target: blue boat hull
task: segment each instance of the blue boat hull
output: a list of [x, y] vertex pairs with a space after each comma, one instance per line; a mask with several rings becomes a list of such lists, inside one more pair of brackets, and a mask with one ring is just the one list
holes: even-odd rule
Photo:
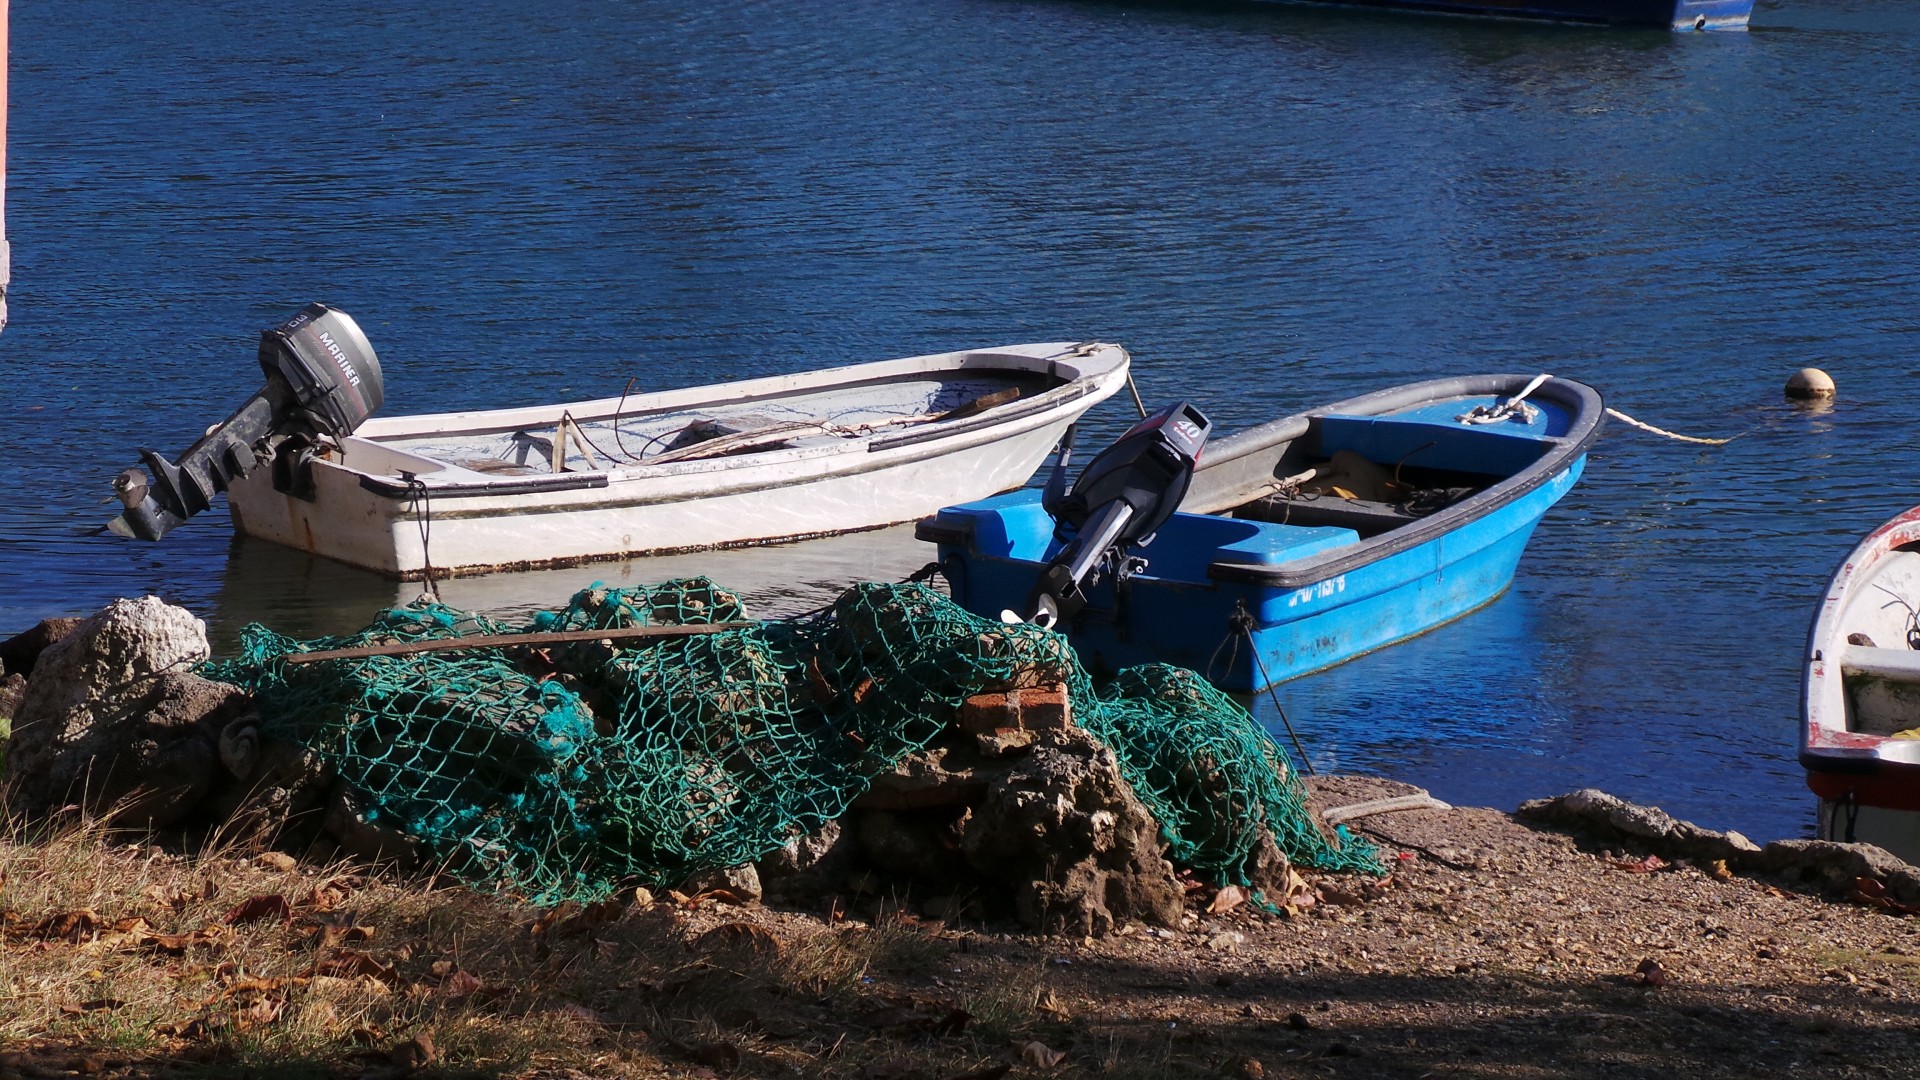
[[1322, 3], [1485, 17], [1510, 18], [1625, 26], [1657, 27], [1679, 31], [1704, 30], [1742, 30], [1747, 28], [1754, 0], [1290, 0], [1294, 2]]
[[[1338, 447], [1363, 451], [1373, 461], [1400, 462], [1427, 452], [1457, 474], [1497, 478], [1478, 493], [1428, 517], [1405, 517], [1392, 526], [1368, 526], [1366, 504], [1330, 500], [1265, 507], [1243, 496], [1206, 513], [1176, 513], [1142, 552], [1149, 565], [1123, 582], [1104, 579], [1090, 588], [1088, 609], [1066, 629], [1083, 663], [1098, 678], [1139, 663], [1166, 662], [1192, 668], [1224, 690], [1245, 693], [1331, 666], [1443, 625], [1495, 600], [1509, 585], [1535, 526], [1584, 473], [1586, 446], [1598, 431], [1599, 398], [1584, 387], [1572, 409], [1550, 404], [1533, 431], [1449, 430], [1452, 414], [1472, 399], [1454, 398], [1365, 415], [1329, 411], [1278, 423], [1260, 451], [1247, 451], [1245, 439], [1220, 444], [1267, 475], [1282, 476], [1297, 465], [1303, 444], [1316, 456]], [[1023, 610], [1045, 564], [1062, 546], [1035, 490], [1023, 490], [942, 511], [921, 525], [920, 536], [936, 543], [956, 601], [982, 616]], [[1236, 463], [1217, 462], [1214, 469], [1230, 474]], [[1201, 477], [1196, 487], [1219, 486], [1213, 478]]]

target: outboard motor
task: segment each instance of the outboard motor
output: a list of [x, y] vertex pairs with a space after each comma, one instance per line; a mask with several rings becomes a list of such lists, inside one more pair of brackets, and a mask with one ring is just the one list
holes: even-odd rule
[[107, 526], [117, 534], [155, 541], [193, 515], [209, 508], [213, 496], [263, 462], [273, 461], [283, 444], [347, 436], [383, 403], [383, 381], [378, 359], [362, 331], [347, 314], [315, 302], [279, 326], [263, 331], [258, 359], [267, 381], [265, 386], [226, 420], [212, 428], [173, 462], [148, 448], [139, 451], [152, 479], [128, 468], [113, 484], [126, 510]]
[[[1072, 450], [1071, 430], [1064, 441], [1043, 497], [1043, 506], [1056, 522], [1056, 536], [1074, 535], [1046, 566], [1028, 599], [1026, 621], [1050, 628], [1077, 615], [1087, 604], [1085, 589], [1098, 581], [1103, 570], [1124, 578], [1136, 569], [1130, 548], [1145, 546], [1181, 504], [1212, 424], [1194, 405], [1182, 402], [1141, 420], [1089, 464], [1068, 492], [1064, 481]], [[1019, 615], [1007, 611], [1002, 618], [1019, 622]]]

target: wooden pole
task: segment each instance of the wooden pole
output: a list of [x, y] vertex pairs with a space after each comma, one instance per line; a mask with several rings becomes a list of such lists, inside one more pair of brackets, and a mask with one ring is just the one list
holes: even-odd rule
[[613, 628], [594, 630], [475, 636], [393, 643], [286, 655], [282, 658], [286, 664], [300, 664], [340, 659], [360, 659], [434, 652], [503, 648], [511, 646], [606, 640], [658, 639], [703, 635], [757, 626], [755, 622], [737, 621], [706, 624]]

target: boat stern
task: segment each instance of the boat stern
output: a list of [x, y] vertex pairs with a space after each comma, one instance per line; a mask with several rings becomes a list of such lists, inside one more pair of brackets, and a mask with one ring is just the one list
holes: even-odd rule
[[1747, 30], [1754, 0], [1675, 0], [1670, 28], [1676, 31], [1736, 31]]

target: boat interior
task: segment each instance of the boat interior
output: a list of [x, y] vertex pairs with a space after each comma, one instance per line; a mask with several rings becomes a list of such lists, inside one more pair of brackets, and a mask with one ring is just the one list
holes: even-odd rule
[[1377, 536], [1438, 511], [1518, 473], [1539, 461], [1554, 444], [1531, 431], [1509, 433], [1492, 426], [1465, 426], [1419, 418], [1329, 414], [1310, 418], [1306, 435], [1291, 442], [1278, 456], [1269, 489], [1232, 512], [1234, 517], [1278, 524], [1352, 529], [1361, 540]]
[[464, 415], [471, 426], [395, 432], [349, 439], [341, 463], [372, 474], [397, 475], [401, 469], [421, 475], [443, 474], [464, 479], [595, 471], [835, 444], [875, 434], [958, 420], [1053, 389], [1068, 380], [1042, 372], [989, 370], [919, 372], [773, 395], [648, 409], [642, 399], [606, 399], [572, 405]]
[[1861, 588], [1851, 596], [1842, 623], [1849, 631], [1841, 666], [1849, 730], [1888, 738], [1920, 739], [1920, 542], [1891, 549]]

